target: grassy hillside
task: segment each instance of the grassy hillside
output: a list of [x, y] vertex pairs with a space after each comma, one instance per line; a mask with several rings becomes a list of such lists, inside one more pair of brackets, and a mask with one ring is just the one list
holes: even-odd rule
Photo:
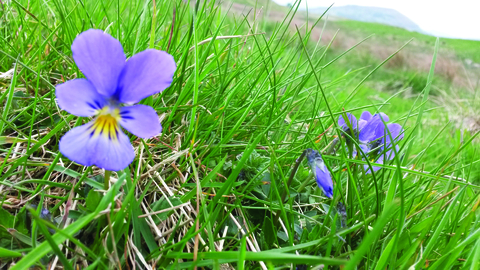
[[328, 9], [329, 15], [334, 15], [346, 19], [357, 21], [378, 23], [402, 28], [411, 31], [422, 32], [421, 28], [408, 18], [399, 12], [393, 9], [374, 7], [362, 6], [350, 5], [345, 6], [334, 6], [329, 9], [327, 7], [313, 8], [309, 10], [312, 13], [322, 14]]
[[255, 7], [276, 10], [284, 11], [288, 10], [288, 9], [280, 5], [279, 5], [273, 1], [269, 0], [234, 0], [236, 1], [225, 2], [223, 3], [228, 5], [233, 2], [234, 3], [236, 3], [244, 5], [250, 7]]
[[[333, 22], [347, 32], [334, 38], [330, 29], [315, 26], [302, 15], [271, 9], [264, 10], [268, 16], [241, 16], [244, 6], [233, 6], [231, 12], [214, 1], [189, 2], [168, 0], [70, 1], [18, 1], [3, 1], [0, 19], [0, 174], [0, 268], [15, 269], [230, 269], [454, 269], [478, 269], [480, 249], [480, 177], [478, 131], [461, 124], [467, 117], [451, 118], [464, 111], [473, 116], [479, 96], [475, 85], [470, 88], [429, 67], [460, 56], [452, 48], [425, 38], [412, 42], [414, 49], [406, 54], [393, 55], [403, 44], [407, 32], [394, 36], [371, 23], [360, 32], [352, 21]], [[108, 81], [119, 84], [105, 105], [81, 103], [91, 97], [107, 96], [93, 80], [117, 70], [102, 67], [113, 59], [104, 56], [117, 52], [98, 40], [71, 48], [78, 35], [91, 28], [100, 29], [118, 40], [128, 60], [118, 64], [136, 63], [144, 50], [158, 56], [160, 49], [174, 58], [176, 69], [167, 89], [140, 100], [141, 107], [152, 107], [163, 127], [162, 133], [144, 139], [125, 131], [128, 145], [133, 145], [134, 159], [125, 169], [109, 171], [95, 165], [81, 165], [62, 154], [59, 144], [69, 131], [106, 116], [113, 123], [137, 117], [144, 125], [133, 127], [142, 130], [157, 122], [145, 113], [139, 117], [124, 107], [105, 112], [125, 94], [141, 94], [159, 86], [155, 83], [137, 90], [154, 73], [158, 84], [165, 84], [164, 75], [155, 73], [167, 65], [151, 57], [128, 71], [122, 70], [118, 76], [137, 72], [130, 92], [123, 92], [125, 80]], [[396, 142], [381, 120], [377, 131], [390, 136], [389, 147], [385, 137], [361, 142], [357, 135], [365, 130], [339, 124], [339, 117], [349, 112], [359, 118], [363, 111], [388, 114], [390, 123], [402, 125], [404, 137]], [[68, 89], [86, 109], [96, 109], [97, 116], [75, 116], [65, 111], [58, 88], [63, 82], [86, 77], [86, 87]], [[119, 157], [116, 146], [103, 147], [100, 140], [90, 153], [101, 162]], [[94, 64], [95, 72], [81, 68], [85, 63], [78, 60], [79, 47], [82, 52], [99, 51], [104, 53], [85, 62]], [[356, 46], [358, 39], [370, 34], [375, 30], [376, 36]], [[381, 148], [389, 148], [396, 155], [382, 163], [379, 159], [391, 154]], [[67, 147], [79, 151], [92, 146], [87, 143]], [[314, 160], [304, 155], [313, 149], [321, 155]], [[412, 58], [428, 67], [411, 68]], [[332, 195], [322, 191], [331, 183]], [[98, 136], [88, 130], [86, 140]], [[121, 129], [108, 133], [116, 139]]]
[[[364, 35], [375, 34], [379, 40], [386, 40], [391, 39], [399, 41], [405, 41], [414, 37], [416, 43], [422, 48], [429, 47], [431, 48], [435, 43], [436, 37], [416, 32], [413, 32], [400, 28], [382, 24], [364, 22], [349, 20], [343, 20], [341, 21], [335, 21], [333, 24], [342, 30], [350, 33], [354, 32], [358, 35]], [[441, 48], [450, 50], [462, 60], [469, 59], [476, 63], [480, 63], [480, 41], [472, 40], [453, 39], [447, 38], [441, 38]]]

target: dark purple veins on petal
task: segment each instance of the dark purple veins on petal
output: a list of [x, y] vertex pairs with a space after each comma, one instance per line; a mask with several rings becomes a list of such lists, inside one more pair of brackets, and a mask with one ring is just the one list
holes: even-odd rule
[[96, 104], [98, 109], [101, 109], [102, 107], [102, 105], [96, 100], [95, 99], [95, 104]]
[[122, 110], [121, 112], [120, 110], [119, 116], [120, 114], [121, 118], [130, 120], [134, 119], [134, 117], [130, 115], [130, 111], [128, 110]]
[[89, 102], [87, 102], [87, 105], [93, 109], [97, 109], [97, 107], [91, 103]]

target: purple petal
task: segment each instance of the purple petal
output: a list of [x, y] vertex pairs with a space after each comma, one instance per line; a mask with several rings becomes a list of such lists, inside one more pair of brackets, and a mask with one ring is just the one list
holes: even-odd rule
[[[390, 132], [391, 136], [391, 138], [393, 138], [395, 142], [397, 142], [403, 139], [404, 135], [403, 131], [402, 126], [396, 123], [390, 123], [392, 124], [388, 124], [387, 127]], [[386, 140], [387, 144], [391, 141], [390, 138], [390, 137], [387, 133], [386, 136]]]
[[[380, 152], [378, 160], [382, 159], [382, 161], [386, 159], [387, 160], [393, 160], [395, 156], [395, 151], [393, 151], [393, 147], [391, 144], [387, 149], [385, 154], [385, 150], [384, 152]], [[395, 149], [398, 154], [399, 148], [399, 146], [397, 145], [395, 145]]]
[[368, 111], [363, 111], [365, 112], [362, 112], [360, 119], [363, 120], [368, 121], [372, 118], [372, 114]]
[[[378, 125], [375, 134], [375, 138], [381, 138], [381, 141], [379, 141], [379, 145], [387, 145], [387, 146], [391, 144], [391, 140], [390, 138], [392, 138], [397, 142], [403, 139], [404, 134], [401, 125], [394, 123], [392, 123], [387, 125], [388, 126], [386, 127], [382, 124], [383, 125]], [[390, 136], [387, 131], [386, 128], [390, 131], [391, 137]]]
[[56, 95], [58, 104], [60, 108], [74, 115], [85, 117], [93, 116], [100, 109], [105, 106], [106, 102], [105, 98], [99, 94], [88, 80], [84, 79], [74, 79], [58, 85], [56, 87]]
[[[389, 161], [394, 159], [393, 158], [395, 157], [395, 152], [391, 149], [386, 152], [387, 153], [381, 152], [378, 157], [378, 159], [373, 163], [381, 164], [385, 164], [385, 160]], [[374, 172], [378, 171], [378, 170], [383, 168], [384, 167], [373, 166], [372, 164], [373, 170]], [[365, 169], [367, 174], [371, 172], [370, 171], [368, 165], [365, 165]], [[398, 146], [395, 146], [397, 153], [399, 149], [399, 147]]]
[[359, 136], [359, 140], [362, 142], [368, 142], [373, 141], [376, 136], [376, 131], [377, 125], [375, 124], [371, 124], [371, 122], [368, 122], [360, 132]]
[[307, 153], [306, 155], [309, 166], [313, 173], [316, 180], [317, 184], [322, 190], [327, 197], [332, 198], [333, 196], [333, 184], [332, 179], [330, 173], [324, 163], [322, 159], [321, 154], [316, 151], [311, 149], [306, 149]]
[[363, 129], [368, 122], [368, 121], [360, 119], [358, 122], [358, 127], [360, 131]]
[[133, 161], [135, 157], [134, 150], [131, 144], [129, 138], [119, 129], [117, 135], [117, 139], [115, 140], [110, 139], [108, 136], [98, 136], [99, 139], [95, 148], [97, 153], [94, 156], [94, 164], [101, 168], [106, 170], [117, 171], [121, 170], [125, 168]]
[[85, 166], [97, 165], [99, 167], [107, 170], [116, 171], [126, 168], [134, 159], [134, 150], [127, 136], [117, 126], [116, 138], [113, 139], [105, 134], [95, 134], [94, 121], [74, 128], [65, 134], [61, 139], [59, 144], [60, 152], [69, 159]]
[[87, 124], [74, 128], [66, 133], [60, 140], [59, 145], [60, 152], [64, 155], [71, 160], [76, 162], [85, 166], [89, 166], [93, 165], [93, 160], [91, 159], [92, 151], [89, 146], [91, 138], [89, 130], [93, 127], [93, 122], [86, 123]]
[[372, 118], [377, 118], [384, 122], [388, 122], [389, 121], [389, 117], [384, 113], [377, 113], [379, 114], [375, 114]]
[[364, 142], [368, 142], [376, 140], [378, 138], [377, 129], [380, 125], [384, 126], [383, 122], [387, 122], [389, 119], [387, 115], [383, 113], [379, 113], [381, 114], [376, 114], [365, 124], [363, 128], [360, 132], [359, 137], [360, 141]]
[[331, 176], [328, 170], [324, 164], [322, 162], [321, 166], [316, 166], [315, 176], [317, 184], [322, 190], [325, 195], [329, 198], [333, 198], [333, 184]]
[[364, 111], [361, 116], [358, 122], [358, 129], [360, 130], [364, 129], [363, 128], [368, 122], [372, 117], [371, 113], [368, 111]]
[[345, 130], [349, 128], [349, 126], [350, 124], [352, 128], [355, 129], [357, 128], [357, 120], [354, 115], [350, 113], [346, 113], [349, 121], [349, 123], [345, 121], [345, 120], [343, 116], [344, 115], [340, 115], [338, 121], [338, 125]]
[[160, 92], [169, 87], [172, 82], [174, 73], [176, 69], [176, 65], [172, 56], [165, 52], [153, 49], [149, 49], [135, 55], [128, 60], [120, 76], [119, 87], [118, 91], [116, 94], [121, 102], [126, 103], [136, 103], [146, 97]]
[[90, 29], [77, 36], [73, 42], [72, 47], [72, 53], [76, 64], [86, 77], [95, 87], [98, 92], [105, 96], [112, 96], [116, 91], [119, 76], [125, 64], [126, 58], [122, 46], [118, 40], [100, 30]]
[[[368, 155], [368, 153], [370, 150], [367, 144], [360, 143], [359, 146], [361, 150], [362, 150], [365, 155]], [[363, 156], [364, 155], [360, 154], [362, 157], [363, 159]]]
[[133, 105], [135, 106], [124, 107], [120, 108], [120, 115], [121, 119], [120, 121], [120, 125], [133, 134], [141, 138], [149, 138], [159, 134], [162, 130], [157, 113], [155, 111], [152, 107], [144, 105]]
[[375, 140], [379, 140], [378, 141], [379, 145], [382, 144], [383, 144], [384, 140], [385, 137], [388, 136], [388, 132], [386, 131], [386, 127], [384, 124], [384, 123], [379, 122], [379, 123], [376, 128], [374, 134], [375, 134], [374, 136]]
[[[380, 156], [377, 161], [374, 162], [374, 163], [383, 164], [384, 162], [383, 158], [384, 157]], [[365, 171], [366, 169], [366, 174], [370, 174], [371, 172], [370, 167], [368, 165], [364, 165]], [[381, 169], [383, 168], [378, 166], [373, 166], [373, 164], [372, 165], [373, 171], [375, 172]], [[372, 163], [373, 163], [373, 162], [370, 162]]]

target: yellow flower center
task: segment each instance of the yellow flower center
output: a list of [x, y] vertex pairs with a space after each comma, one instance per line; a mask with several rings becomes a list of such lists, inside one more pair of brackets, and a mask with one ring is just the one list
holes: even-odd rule
[[106, 136], [111, 140], [116, 141], [118, 137], [118, 133], [120, 132], [120, 127], [118, 123], [120, 119], [119, 110], [120, 109], [108, 107], [110, 106], [106, 106], [100, 110], [98, 116], [95, 120], [91, 128], [90, 127], [91, 136], [96, 137], [100, 135]]

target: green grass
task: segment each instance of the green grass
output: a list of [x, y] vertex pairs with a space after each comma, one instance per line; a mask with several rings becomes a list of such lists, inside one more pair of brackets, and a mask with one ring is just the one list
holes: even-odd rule
[[[13, 76], [0, 79], [0, 164], [1, 168], [0, 251], [2, 267], [25, 269], [31, 266], [46, 268], [55, 263], [67, 269], [134, 269], [178, 269], [200, 267], [219, 270], [224, 263], [235, 269], [285, 269], [306, 264], [314, 270], [325, 264], [329, 269], [386, 269], [432, 268], [437, 269], [478, 269], [480, 249], [480, 183], [478, 134], [455, 129], [425, 90], [427, 76], [419, 93], [407, 98], [401, 90], [380, 91], [374, 82], [385, 77], [387, 67], [374, 60], [362, 66], [355, 48], [344, 55], [328, 46], [316, 45], [307, 39], [311, 29], [300, 28], [298, 32], [288, 26], [292, 13], [275, 25], [238, 16], [232, 17], [211, 1], [199, 1], [196, 7], [180, 1], [157, 0], [155, 10], [152, 3], [138, 0], [100, 1], [89, 0], [45, 1], [16, 0], [4, 3], [1, 11], [0, 72], [13, 71]], [[127, 169], [115, 173], [109, 191], [102, 191], [105, 172], [94, 166], [87, 168], [69, 161], [58, 150], [59, 139], [71, 128], [87, 121], [60, 110], [55, 101], [55, 85], [70, 79], [83, 76], [74, 63], [70, 46], [79, 33], [92, 27], [105, 30], [120, 40], [128, 57], [150, 47], [167, 51], [175, 57], [177, 68], [172, 85], [162, 93], [141, 101], [153, 107], [162, 118], [163, 133], [155, 138], [142, 140], [130, 135], [138, 155]], [[316, 184], [304, 160], [287, 187], [296, 160], [306, 148], [325, 149], [339, 132], [334, 124], [344, 109], [358, 116], [365, 110], [386, 112], [393, 121], [404, 125], [406, 133], [395, 159], [373, 175], [365, 175], [361, 170], [364, 160], [348, 158], [341, 147], [322, 156], [334, 177], [335, 191], [333, 200], [325, 198]], [[336, 209], [339, 201], [346, 205], [346, 218]], [[41, 208], [50, 210], [51, 218], [40, 218]], [[217, 37], [233, 35], [244, 37], [221, 39]], [[433, 42], [429, 49], [434, 57]]]

